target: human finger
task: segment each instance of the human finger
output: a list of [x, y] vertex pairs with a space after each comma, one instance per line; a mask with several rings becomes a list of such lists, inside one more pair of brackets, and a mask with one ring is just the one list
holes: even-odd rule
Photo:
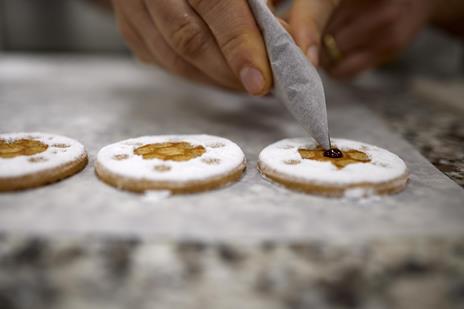
[[212, 33], [204, 22], [190, 6], [185, 0], [145, 0], [146, 6], [153, 22], [163, 37], [165, 41], [176, 54], [218, 83], [230, 88], [241, 88], [240, 82], [233, 73], [225, 59]]
[[272, 84], [272, 75], [263, 38], [246, 0], [217, 0], [213, 1], [205, 0], [188, 0], [189, 4], [205, 22], [211, 30], [229, 66], [248, 92], [253, 95], [265, 95], [270, 91]]
[[296, 42], [307, 56], [308, 59], [315, 65], [319, 65], [319, 57], [321, 41], [321, 36], [328, 21], [338, 2], [339, 1], [313, 0], [294, 0], [293, 4], [289, 12], [288, 21], [293, 35]]

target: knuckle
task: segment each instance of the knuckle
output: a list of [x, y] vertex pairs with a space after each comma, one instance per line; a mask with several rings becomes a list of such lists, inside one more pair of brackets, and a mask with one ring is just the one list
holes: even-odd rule
[[171, 36], [172, 40], [173, 46], [176, 50], [182, 54], [192, 55], [196, 55], [200, 53], [207, 47], [210, 42], [209, 34], [202, 28], [203, 27], [189, 18], [185, 19], [176, 27]]
[[238, 32], [233, 34], [222, 42], [219, 42], [219, 45], [225, 56], [233, 57], [240, 56], [242, 48], [246, 45], [249, 40], [248, 36], [246, 33], [242, 32]]
[[208, 1], [200, 0], [188, 0], [188, 1], [191, 6], [196, 8], [201, 6], [204, 5], [205, 1], [206, 2]]
[[216, 1], [206, 0], [188, 0], [189, 4], [194, 8], [199, 11], [206, 12], [211, 11], [215, 6], [220, 4], [221, 2], [222, 1], [214, 0]]

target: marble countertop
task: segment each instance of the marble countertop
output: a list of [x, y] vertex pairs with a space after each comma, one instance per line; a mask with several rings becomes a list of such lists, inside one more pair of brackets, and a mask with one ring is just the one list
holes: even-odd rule
[[[254, 168], [258, 151], [277, 139], [305, 134], [277, 102], [267, 99], [254, 99], [198, 88], [169, 79], [165, 75], [141, 68], [124, 58], [9, 55], [0, 58], [0, 131], [45, 130], [78, 138], [88, 147], [91, 163], [82, 173], [52, 186], [0, 196], [0, 308], [7, 308], [229, 308], [458, 308], [463, 303], [464, 279], [464, 191], [432, 166], [415, 148], [462, 187], [462, 124], [459, 111], [429, 102], [420, 91], [388, 74], [368, 75], [356, 85], [342, 85], [326, 80], [331, 128], [334, 135], [357, 139], [383, 146], [403, 157], [413, 173], [408, 189], [401, 194], [379, 199], [360, 200], [319, 198], [291, 192], [262, 180]], [[203, 194], [152, 201], [142, 196], [121, 192], [98, 181], [93, 172], [94, 157], [99, 148], [111, 142], [152, 132], [165, 133], [207, 132], [231, 138], [242, 146], [249, 160], [247, 173], [240, 182], [225, 189]]]
[[398, 78], [397, 74], [376, 73], [380, 76], [373, 78], [376, 82], [367, 82], [368, 86], [362, 85], [366, 82], [361, 81], [361, 86], [355, 86], [356, 91], [364, 105], [372, 110], [386, 121], [392, 129], [413, 145], [435, 166], [441, 171], [462, 187], [464, 186], [464, 80], [460, 77], [455, 77], [449, 80], [425, 79], [420, 77]]

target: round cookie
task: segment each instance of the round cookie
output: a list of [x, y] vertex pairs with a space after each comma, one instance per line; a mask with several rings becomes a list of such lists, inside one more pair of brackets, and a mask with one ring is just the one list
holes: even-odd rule
[[163, 135], [159, 136], [146, 136], [122, 141], [102, 148], [97, 155], [96, 172], [100, 179], [109, 184], [118, 188], [136, 192], [142, 192], [152, 190], [168, 190], [174, 193], [190, 193], [208, 190], [226, 185], [239, 179], [246, 167], [245, 155], [239, 146], [229, 140], [219, 137], [207, 135]]
[[332, 146], [341, 150], [344, 157], [338, 158], [329, 158], [324, 155], [324, 150], [318, 146], [314, 140], [307, 138], [295, 138], [282, 140], [263, 149], [259, 156], [258, 168], [263, 176], [288, 188], [314, 194], [333, 197], [352, 196], [366, 196], [374, 194], [382, 195], [398, 192], [404, 189], [407, 183], [409, 174], [406, 165], [403, 160], [396, 155], [384, 149], [364, 143], [342, 139], [332, 139]]
[[88, 161], [87, 154], [83, 145], [75, 140], [62, 136], [52, 134], [38, 133], [12, 133], [8, 134], [0, 134], [0, 191], [12, 191], [40, 186], [57, 181], [70, 176], [82, 170], [86, 165]]

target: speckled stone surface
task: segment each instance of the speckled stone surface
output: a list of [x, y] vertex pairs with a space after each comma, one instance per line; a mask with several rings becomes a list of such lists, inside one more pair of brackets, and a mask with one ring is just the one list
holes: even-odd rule
[[[464, 102], [461, 92], [455, 91], [454, 98], [455, 102], [460, 102], [460, 106], [450, 106], [441, 101], [447, 98], [441, 98], [441, 84], [446, 84], [446, 81], [431, 83], [427, 84], [428, 88], [426, 92], [414, 87], [415, 83], [414, 78], [410, 80], [400, 80], [396, 83], [387, 82], [387, 88], [381, 83], [386, 80], [392, 81], [395, 75], [387, 74], [383, 75], [379, 73], [381, 77], [373, 85], [371, 80], [368, 86], [362, 86], [354, 89], [360, 100], [367, 107], [374, 111], [386, 121], [390, 127], [418, 149], [432, 164], [462, 187], [464, 187]], [[464, 92], [464, 82], [459, 82], [460, 87]], [[446, 94], [453, 97], [453, 92]]]
[[413, 99], [411, 101], [402, 104], [408, 104], [408, 109], [419, 112], [410, 112], [402, 113], [382, 110], [386, 106], [381, 104], [377, 108], [382, 111], [385, 118], [389, 120], [393, 128], [412, 144], [432, 163], [441, 171], [452, 179], [462, 187], [464, 186], [464, 113], [434, 106], [435, 105], [426, 105]]
[[[281, 138], [302, 135], [303, 131], [286, 113], [284, 108], [271, 100], [240, 97], [185, 85], [158, 73], [140, 69], [125, 59], [90, 57], [53, 57], [3, 56], [0, 61], [0, 131], [47, 131], [67, 135], [81, 141], [87, 146], [91, 161], [86, 170], [71, 179], [40, 189], [0, 195], [0, 308], [298, 308], [461, 308], [464, 285], [464, 206], [464, 191], [452, 181], [439, 172], [410, 145], [389, 130], [376, 114], [359, 104], [364, 101], [372, 108], [380, 104], [373, 92], [327, 82], [329, 117], [333, 136], [352, 138], [385, 147], [403, 157], [412, 171], [411, 183], [406, 191], [396, 196], [363, 200], [332, 200], [294, 193], [269, 183], [260, 178], [255, 169], [257, 155], [263, 147]], [[242, 146], [248, 158], [248, 171], [240, 182], [227, 188], [209, 193], [156, 200], [116, 190], [98, 181], [92, 169], [96, 152], [107, 143], [151, 133], [210, 133], [230, 138]], [[383, 92], [384, 99], [407, 100], [405, 93]]]
[[24, 238], [1, 238], [0, 243], [0, 307], [4, 309], [21, 308], [49, 309], [62, 308], [86, 308], [90, 309], [113, 308], [215, 308], [219, 309], [248, 308], [284, 309], [305, 308], [391, 308], [412, 309], [461, 308], [464, 301], [464, 239], [446, 240], [413, 240], [403, 239], [390, 242], [379, 241], [356, 246], [335, 247], [322, 243], [263, 244], [256, 246], [225, 244], [205, 244], [200, 242], [168, 243], [150, 243], [133, 240], [120, 240], [108, 238], [105, 242], [91, 238], [86, 241], [71, 239], [51, 240]]
[[412, 46], [405, 52], [398, 62], [391, 64], [378, 71], [368, 74], [358, 80], [352, 90], [356, 93], [361, 103], [375, 112], [384, 119], [391, 128], [413, 145], [433, 164], [462, 187], [464, 187], [464, 120], [464, 54], [464, 42], [452, 38], [435, 29], [429, 29], [419, 35]]

